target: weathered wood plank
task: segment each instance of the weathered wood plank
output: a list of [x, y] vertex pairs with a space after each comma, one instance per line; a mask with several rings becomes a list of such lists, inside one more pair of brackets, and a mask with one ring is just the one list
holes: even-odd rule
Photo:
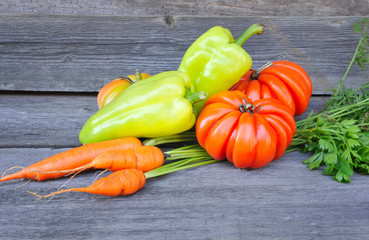
[[265, 1], [247, 0], [219, 1], [221, 0], [189, 1], [168, 0], [152, 1], [143, 0], [127, 1], [114, 1], [110, 0], [96, 1], [83, 0], [79, 1], [25, 0], [3, 0], [0, 6], [0, 13], [16, 13], [20, 12], [25, 13], [60, 14], [91, 15], [171, 15], [187, 15], [230, 16], [251, 15], [258, 16], [262, 15], [277, 16], [326, 16], [349, 15], [366, 15], [369, 11], [369, 0], [345, 1], [338, 1], [330, 0], [322, 1], [318, 0], [308, 1], [304, 0], [300, 1], [286, 0], [282, 1], [274, 0]]
[[[310, 171], [300, 161], [307, 156], [294, 152], [285, 155], [264, 168], [251, 171], [245, 171], [234, 168], [231, 164], [224, 162], [182, 171], [154, 179], [149, 179], [145, 187], [134, 195], [123, 197], [105, 197], [80, 193], [68, 193], [54, 197], [49, 201], [42, 201], [26, 192], [31, 191], [41, 194], [46, 194], [56, 190], [68, 180], [66, 179], [43, 182], [31, 182], [25, 186], [16, 188], [26, 182], [17, 180], [0, 184], [0, 207], [2, 215], [0, 219], [0, 239], [58, 239], [62, 238], [85, 239], [251, 239], [325, 239], [329, 240], [366, 239], [369, 235], [368, 223], [369, 180], [368, 176], [354, 175], [350, 184], [337, 183], [328, 176], [322, 175], [322, 170]], [[10, 148], [0, 150], [2, 171], [14, 165], [23, 166], [42, 158], [63, 150]], [[76, 177], [64, 187], [87, 186], [96, 177], [93, 171]]]
[[21, 146], [27, 147], [48, 146], [74, 146], [79, 145], [78, 134], [84, 123], [92, 114], [98, 110], [95, 96], [59, 95], [46, 94], [44, 95], [35, 95], [5, 94], [0, 97], [0, 126], [1, 136], [0, 145], [8, 147]]
[[[245, 28], [256, 22], [260, 22], [267, 26], [263, 36], [255, 36], [248, 40], [244, 47], [253, 58], [255, 69], [267, 62], [280, 59], [286, 59], [300, 63], [310, 75], [314, 86], [314, 94], [324, 94], [334, 87], [343, 75], [357, 45], [359, 34], [352, 32], [352, 23], [359, 21], [360, 17], [211, 17], [107, 16], [45, 15], [19, 14], [0, 14], [0, 90], [17, 91], [52, 91], [95, 92], [115, 77], [132, 73], [137, 69], [154, 74], [168, 70], [176, 70], [184, 53], [190, 44], [202, 33], [213, 26], [220, 25], [228, 28], [233, 32], [235, 37], [242, 33]], [[356, 87], [369, 80], [369, 75], [361, 73], [358, 67], [354, 66], [347, 80], [349, 86]]]
[[[50, 94], [38, 95], [4, 94], [0, 96], [0, 147], [71, 147], [80, 145], [78, 138], [78, 134], [84, 123], [92, 114], [98, 110], [95, 95], [87, 96], [82, 96], [73, 94], [65, 95], [54, 95]], [[313, 97], [309, 107], [305, 114], [295, 118], [300, 119], [306, 117], [311, 110], [318, 111], [328, 99], [325, 97]]]

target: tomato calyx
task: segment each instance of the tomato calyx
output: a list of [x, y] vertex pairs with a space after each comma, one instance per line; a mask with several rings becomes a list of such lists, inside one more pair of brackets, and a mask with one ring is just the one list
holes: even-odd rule
[[263, 65], [263, 66], [258, 69], [253, 71], [250, 75], [250, 80], [257, 80], [261, 72], [265, 69], [273, 65], [273, 63], [271, 62], [267, 62], [267, 63]]
[[250, 103], [249, 104], [245, 98], [244, 99], [245, 103], [244, 104], [240, 104], [238, 108], [238, 109], [241, 113], [245, 113], [247, 112], [251, 114], [256, 113], [258, 113], [262, 107], [259, 105], [254, 105]]
[[128, 77], [124, 77], [120, 76], [116, 79], [123, 80], [124, 80], [130, 83], [131, 84], [135, 83], [135, 81]]
[[143, 78], [142, 74], [139, 69], [136, 69], [136, 71], [135, 75], [130, 75], [126, 77], [119, 76], [118, 79], [122, 80], [126, 80], [127, 81], [131, 84], [133, 84], [139, 81], [143, 80]]

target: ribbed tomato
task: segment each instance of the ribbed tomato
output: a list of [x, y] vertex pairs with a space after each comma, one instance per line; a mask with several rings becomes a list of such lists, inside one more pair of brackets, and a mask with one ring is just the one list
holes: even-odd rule
[[102, 108], [113, 100], [119, 95], [132, 84], [132, 80], [131, 82], [128, 78], [118, 78], [113, 80], [104, 86], [99, 92], [97, 98], [97, 103], [99, 108]]
[[113, 80], [109, 83], [104, 86], [99, 92], [97, 98], [97, 103], [99, 108], [103, 107], [112, 101], [124, 91], [131, 85], [136, 82], [150, 77], [151, 75], [147, 73], [140, 73], [139, 70], [136, 70], [136, 75], [129, 75], [126, 77], [120, 77]]
[[252, 101], [239, 91], [224, 91], [212, 95], [207, 101], [196, 122], [196, 134], [199, 144], [215, 159], [219, 160], [227, 158], [231, 162], [238, 168], [257, 168], [264, 167], [273, 160], [282, 156], [286, 148], [291, 142], [296, 129], [295, 121], [290, 109], [285, 106], [275, 99], [269, 98]]
[[312, 92], [312, 86], [310, 78], [304, 69], [296, 63], [289, 61], [276, 61], [271, 63], [264, 68], [262, 67], [260, 72], [253, 70], [248, 71], [240, 80], [240, 81], [230, 88], [230, 90], [239, 90], [246, 94], [247, 97], [253, 101], [264, 98], [273, 98], [277, 99], [290, 108], [294, 116], [295, 115], [299, 115], [306, 111]]

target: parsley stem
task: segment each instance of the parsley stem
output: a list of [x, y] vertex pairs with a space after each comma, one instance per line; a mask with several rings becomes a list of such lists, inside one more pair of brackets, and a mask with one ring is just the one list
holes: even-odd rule
[[[358, 111], [368, 106], [366, 105], [369, 104], [369, 98], [356, 103], [348, 105], [338, 108], [331, 110], [330, 110], [323, 112], [331, 117], [329, 118], [336, 118], [344, 116]], [[319, 117], [323, 113], [318, 113], [316, 114], [311, 116], [305, 119], [301, 120], [297, 122], [296, 123], [297, 126], [301, 126], [305, 123], [311, 121], [313, 121]], [[352, 109], [351, 111], [347, 111], [348, 109]]]
[[[363, 43], [362, 38], [360, 38], [353, 56], [348, 66], [344, 75], [341, 79], [338, 86], [335, 91], [332, 95], [333, 96], [338, 93], [342, 86], [343, 86], [343, 82], [347, 76], [349, 72], [357, 57], [360, 48]], [[332, 103], [333, 99], [334, 98], [330, 98], [330, 99], [327, 103], [317, 114], [319, 114], [321, 113]], [[364, 30], [366, 31], [366, 27]]]

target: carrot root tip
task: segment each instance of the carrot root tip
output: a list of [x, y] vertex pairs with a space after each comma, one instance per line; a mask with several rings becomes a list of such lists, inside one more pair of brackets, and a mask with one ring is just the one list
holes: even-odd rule
[[43, 198], [47, 198], [46, 197], [38, 194], [31, 191], [26, 191], [29, 193], [35, 196], [36, 196], [41, 199]]
[[28, 180], [23, 184], [15, 188], [16, 189], [18, 189], [22, 187], [27, 185], [27, 184], [31, 182], [31, 179]]
[[68, 192], [72, 190], [70, 189], [63, 189], [65, 190], [61, 190], [45, 195], [40, 195], [31, 191], [26, 191], [29, 193], [36, 196], [41, 199], [51, 197], [61, 193]]
[[6, 176], [6, 174], [10, 171], [14, 170], [15, 169], [25, 169], [25, 167], [17, 166], [13, 166], [15, 167], [12, 167], [3, 172], [2, 176], [1, 174], [0, 182], [1, 180], [4, 176]]

